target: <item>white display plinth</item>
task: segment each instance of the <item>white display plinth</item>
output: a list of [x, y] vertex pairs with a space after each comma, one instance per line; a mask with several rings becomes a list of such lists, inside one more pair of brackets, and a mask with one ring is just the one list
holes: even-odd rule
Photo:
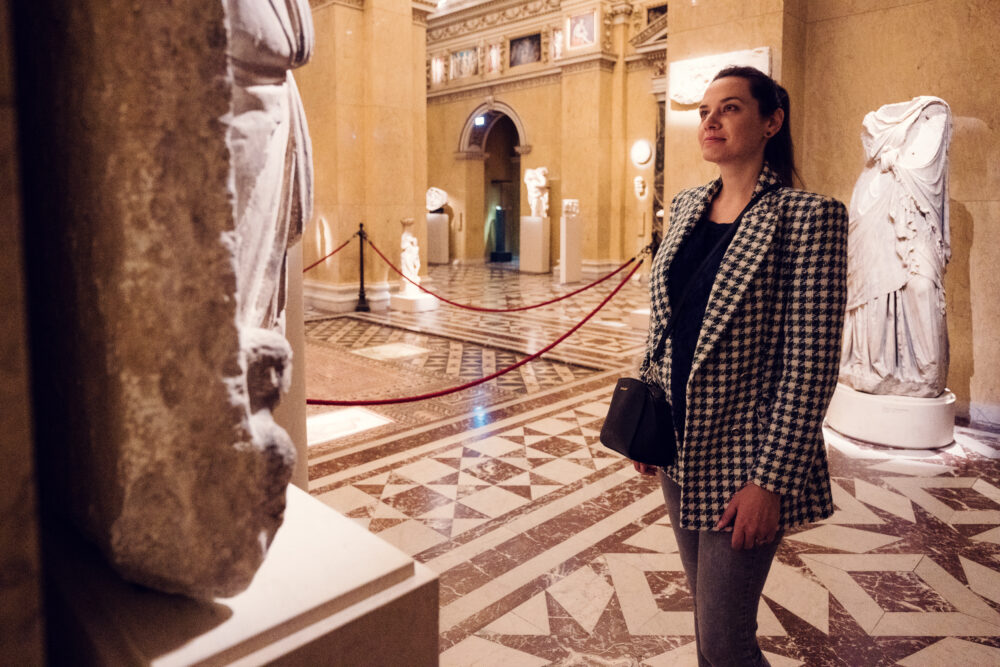
[[521, 272], [538, 273], [550, 273], [550, 221], [549, 217], [522, 216], [520, 220], [520, 233], [519, 268]]
[[428, 264], [448, 264], [450, 260], [449, 253], [449, 234], [448, 215], [444, 213], [427, 213], [427, 240]]
[[74, 664], [179, 666], [198, 664], [281, 665], [351, 664], [438, 665], [438, 613], [437, 574], [298, 488], [288, 486], [285, 519], [250, 587], [234, 597], [203, 601], [158, 592], [127, 583], [107, 566], [95, 549], [71, 532], [50, 535], [56, 560], [50, 573], [62, 625], [52, 630], [60, 635], [60, 648]]
[[434, 310], [438, 307], [438, 299], [426, 293], [421, 292], [417, 294], [392, 294], [390, 298], [390, 309], [405, 312], [422, 312]]
[[628, 323], [631, 328], [645, 331], [649, 329], [650, 309], [648, 308], [631, 309], [628, 313]]
[[834, 430], [846, 436], [870, 443], [902, 448], [928, 449], [946, 446], [954, 441], [955, 395], [947, 389], [937, 398], [923, 398], [903, 396], [869, 394], [857, 391], [846, 385], [838, 383], [826, 416], [827, 423]]
[[581, 236], [578, 216], [574, 215], [570, 216], [562, 215], [560, 222], [560, 259], [558, 279], [560, 283], [568, 283], [581, 281], [582, 276], [582, 261]]

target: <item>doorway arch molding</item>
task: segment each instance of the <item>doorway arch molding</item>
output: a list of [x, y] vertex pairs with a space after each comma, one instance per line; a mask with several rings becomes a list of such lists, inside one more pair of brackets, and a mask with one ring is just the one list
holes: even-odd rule
[[[513, 123], [517, 131], [519, 144], [514, 149], [520, 156], [530, 153], [531, 147], [527, 139], [527, 134], [523, 123], [516, 112], [510, 105], [489, 97], [468, 116], [461, 133], [458, 148], [458, 152], [462, 154], [481, 154], [484, 150], [485, 141], [493, 124], [503, 115], [508, 117]], [[488, 127], [483, 131], [477, 131], [475, 124], [476, 118], [486, 115], [493, 116]]]

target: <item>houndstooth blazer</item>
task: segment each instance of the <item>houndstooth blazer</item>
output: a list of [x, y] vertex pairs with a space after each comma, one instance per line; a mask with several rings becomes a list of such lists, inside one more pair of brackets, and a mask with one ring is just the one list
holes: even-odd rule
[[[847, 212], [843, 204], [829, 197], [778, 186], [747, 211], [724, 257], [711, 290], [686, 389], [687, 411], [684, 441], [680, 443], [677, 463], [663, 471], [681, 486], [680, 523], [684, 529], [712, 530], [732, 496], [749, 481], [781, 495], [781, 528], [788, 528], [832, 515], [833, 505], [821, 423], [837, 380], [846, 293]], [[721, 180], [680, 192], [671, 203], [670, 224], [653, 264], [651, 276], [651, 314], [647, 350], [640, 377], [661, 386], [669, 397], [671, 341], [659, 346], [662, 354], [652, 358], [671, 314], [666, 285], [668, 269], [681, 244], [721, 188]], [[779, 185], [776, 174], [765, 164], [754, 192]]]

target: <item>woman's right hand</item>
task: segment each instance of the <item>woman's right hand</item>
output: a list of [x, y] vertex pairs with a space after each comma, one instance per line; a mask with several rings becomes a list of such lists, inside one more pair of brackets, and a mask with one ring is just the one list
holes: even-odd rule
[[648, 476], [655, 476], [657, 473], [657, 466], [655, 466], [636, 461], [632, 461], [634, 467], [636, 471], [643, 475]]

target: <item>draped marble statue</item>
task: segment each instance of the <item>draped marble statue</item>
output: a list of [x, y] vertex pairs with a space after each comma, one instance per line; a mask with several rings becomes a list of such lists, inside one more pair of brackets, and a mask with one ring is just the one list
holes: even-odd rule
[[549, 192], [548, 189], [548, 169], [545, 167], [525, 170], [524, 181], [527, 188], [527, 192], [531, 211], [531, 216], [543, 218], [548, 215]]
[[944, 391], [949, 365], [948, 339], [945, 315], [944, 274], [950, 255], [948, 212], [948, 149], [951, 131], [951, 113], [948, 104], [936, 97], [922, 96], [907, 102], [886, 105], [865, 115], [862, 137], [867, 163], [856, 184], [850, 204], [848, 267], [848, 301], [839, 381], [861, 392], [919, 397], [936, 397]]
[[402, 230], [400, 246], [401, 252], [400, 256], [401, 270], [405, 278], [400, 280], [402, 294], [414, 296], [418, 296], [423, 293], [414, 283], [420, 284], [419, 272], [420, 268], [419, 248], [418, 239], [413, 233], [414, 218], [405, 218], [401, 220]]

